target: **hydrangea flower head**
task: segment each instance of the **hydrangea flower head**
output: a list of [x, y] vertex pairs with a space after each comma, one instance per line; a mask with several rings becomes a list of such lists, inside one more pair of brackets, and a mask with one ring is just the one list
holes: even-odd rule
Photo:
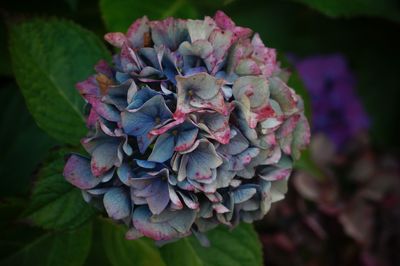
[[105, 40], [121, 50], [114, 56], [112, 66], [101, 60], [95, 67], [97, 73], [76, 86], [87, 102], [87, 116], [88, 136], [81, 141], [90, 157], [72, 154], [65, 165], [64, 174], [67, 181], [81, 189], [86, 201], [100, 202], [109, 217], [128, 226], [127, 238], [133, 239], [145, 236], [161, 241], [168, 241], [194, 234], [198, 236], [222, 223], [232, 228], [242, 221], [249, 222], [262, 218], [268, 211], [272, 203], [282, 199], [287, 189], [286, 185], [292, 169], [293, 160], [299, 157], [301, 151], [309, 142], [309, 127], [303, 112], [302, 99], [280, 78], [281, 70], [276, 60], [276, 51], [266, 47], [257, 33], [253, 33], [250, 29], [238, 26], [220, 10], [213, 18], [207, 17], [202, 20], [185, 20], [170, 18], [160, 21], [150, 21], [145, 17], [138, 19], [131, 25], [126, 34], [117, 32], [105, 34]]

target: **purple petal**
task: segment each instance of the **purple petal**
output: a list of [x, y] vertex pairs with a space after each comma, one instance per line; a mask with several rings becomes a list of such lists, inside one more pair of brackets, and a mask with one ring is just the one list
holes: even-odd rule
[[155, 240], [167, 240], [172, 239], [178, 236], [178, 232], [167, 223], [155, 223], [151, 222], [150, 218], [152, 214], [148, 208], [144, 206], [142, 206], [135, 209], [132, 220], [134, 227], [141, 233], [146, 236]]
[[86, 98], [94, 110], [101, 116], [110, 121], [117, 122], [119, 122], [121, 118], [120, 119], [120, 114], [118, 110], [115, 106], [102, 102], [98, 96], [87, 96]]
[[149, 25], [149, 21], [148, 19], [145, 15], [144, 17], [137, 19], [129, 28], [127, 32], [126, 37], [128, 40], [131, 47], [136, 48], [140, 48], [145, 46], [146, 38], [150, 37], [149, 30], [150, 30]]
[[90, 168], [90, 161], [86, 158], [79, 155], [73, 154], [69, 158], [64, 168], [63, 174], [66, 180], [75, 186], [81, 189], [90, 189], [94, 187], [100, 183], [102, 179], [94, 177]]
[[92, 76], [91, 76], [86, 80], [85, 80], [76, 84], [76, 87], [80, 94], [81, 94], [85, 99], [87, 95], [93, 95], [97, 96], [100, 94], [99, 91], [95, 77], [95, 75]]
[[127, 40], [124, 34], [120, 32], [111, 32], [113, 33], [108, 33], [104, 35], [104, 39], [109, 43], [114, 46], [118, 48], [121, 48], [122, 46]]
[[168, 205], [169, 201], [169, 197], [168, 184], [165, 182], [160, 182], [157, 193], [156, 193], [149, 197], [147, 199], [150, 211], [154, 214], [160, 214]]

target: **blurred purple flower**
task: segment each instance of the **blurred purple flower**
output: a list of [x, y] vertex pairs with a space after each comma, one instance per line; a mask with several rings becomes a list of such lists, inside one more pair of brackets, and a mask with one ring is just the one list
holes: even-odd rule
[[295, 66], [303, 82], [311, 97], [312, 109], [312, 129], [315, 133], [319, 132], [325, 134], [334, 142], [337, 147], [342, 147], [351, 138], [357, 134], [369, 128], [370, 121], [355, 91], [356, 81], [354, 76], [348, 66], [345, 57], [339, 54], [333, 54], [324, 56], [314, 56], [298, 60], [294, 60]]

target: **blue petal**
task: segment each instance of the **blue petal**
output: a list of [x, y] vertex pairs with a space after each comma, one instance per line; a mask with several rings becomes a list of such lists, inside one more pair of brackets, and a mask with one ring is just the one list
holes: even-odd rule
[[234, 201], [236, 204], [244, 202], [248, 200], [256, 194], [257, 190], [256, 188], [252, 187], [241, 187], [233, 192], [233, 197]]
[[222, 159], [217, 155], [213, 146], [209, 141], [205, 140], [200, 140], [200, 143], [196, 149], [187, 155], [189, 158], [186, 169], [187, 175], [191, 179], [200, 180], [204, 179], [208, 179], [212, 177], [212, 173], [211, 169], [215, 169], [222, 164]]
[[248, 141], [238, 129], [233, 127], [231, 130], [231, 137], [229, 143], [224, 145], [220, 145], [218, 148], [218, 152], [225, 153], [223, 154], [235, 155], [240, 153], [244, 151], [249, 147], [249, 143]]
[[149, 136], [149, 134], [145, 134], [143, 135], [137, 137], [138, 148], [139, 146], [139, 150], [143, 155], [150, 144], [151, 144], [155, 137], [153, 136]]
[[148, 159], [150, 161], [162, 163], [169, 159], [170, 159], [173, 154], [174, 150], [174, 136], [171, 134], [165, 133], [157, 138], [157, 140], [155, 143], [153, 150]]
[[[161, 183], [161, 181], [156, 178], [152, 178], [148, 180], [142, 180], [145, 182], [149, 182], [149, 185], [146, 186], [139, 189], [135, 191], [134, 195], [138, 197], [144, 197], [146, 198], [154, 195], [158, 193]], [[135, 180], [135, 186], [139, 185], [138, 184], [137, 181], [139, 180]], [[142, 184], [138, 183], [141, 187], [143, 183]]]
[[123, 163], [117, 170], [117, 174], [121, 182], [125, 184], [126, 185], [130, 185], [130, 178], [131, 180], [134, 176], [134, 174], [132, 168], [127, 163]]
[[174, 218], [169, 221], [169, 224], [179, 232], [182, 233], [188, 233], [196, 217], [196, 212], [192, 210], [188, 209], [183, 209], [185, 210], [176, 211], [176, 213], [174, 216]]
[[175, 148], [175, 150], [179, 151], [183, 151], [186, 150], [192, 146], [196, 139], [198, 132], [198, 128], [193, 127], [193, 128], [184, 131], [180, 131], [177, 137]]
[[130, 100], [130, 103], [127, 108], [129, 110], [140, 108], [144, 103], [150, 99], [158, 94], [157, 92], [153, 90], [146, 86], [146, 87], [141, 88], [138, 92], [135, 93], [132, 99], [128, 99]]
[[212, 174], [211, 168], [208, 165], [208, 155], [207, 153], [199, 152], [198, 151], [190, 155], [190, 158], [187, 165], [187, 174], [188, 178], [193, 179], [201, 180], [203, 179], [207, 179], [211, 178]]
[[144, 103], [140, 108], [132, 112], [126, 112], [122, 113], [122, 125], [126, 133], [134, 136], [138, 136], [147, 134], [157, 125], [163, 123], [172, 117], [172, 113], [171, 112], [166, 105], [164, 98], [160, 95], [156, 95], [149, 100]]
[[129, 78], [130, 80], [130, 78], [129, 74], [121, 72], [118, 72], [117, 70], [115, 77], [116, 75], [116, 79], [119, 83], [123, 83], [126, 82]]
[[[130, 183], [132, 188], [139, 191], [139, 193], [145, 194], [141, 192], [145, 190], [146, 190], [148, 186], [150, 186], [153, 182], [154, 177], [147, 175], [148, 176], [140, 177], [136, 177], [132, 179]], [[134, 192], [135, 196], [136, 196], [137, 192]], [[137, 195], [140, 196], [142, 195]]]
[[156, 163], [145, 160], [134, 159], [136, 160], [134, 161], [138, 164], [137, 165], [143, 168], [150, 169], [152, 169], [156, 167]]
[[147, 65], [151, 66], [159, 70], [161, 69], [160, 63], [158, 57], [157, 52], [154, 48], [147, 47], [139, 49], [139, 54], [143, 60], [147, 61], [148, 64]]
[[156, 124], [155, 121], [155, 117], [149, 115], [141, 112], [137, 111], [132, 113], [130, 112], [124, 112], [121, 114], [122, 120], [122, 126], [125, 132], [129, 135], [136, 136], [140, 136], [148, 133], [152, 129], [153, 129]]
[[129, 216], [131, 211], [131, 204], [129, 196], [127, 192], [123, 189], [119, 187], [115, 187], [111, 189], [104, 195], [103, 202], [108, 215], [110, 217], [117, 220], [125, 218]]
[[174, 65], [173, 59], [171, 54], [166, 51], [164, 51], [164, 54], [162, 60], [162, 64], [164, 75], [169, 79], [167, 80], [171, 81], [175, 86], [176, 82], [175, 76], [179, 74], [175, 64]]
[[115, 105], [120, 111], [121, 111], [127, 107], [127, 97], [128, 90], [130, 86], [133, 81], [129, 79], [129, 81], [123, 83], [115, 86], [109, 86], [107, 92], [109, 93], [103, 98], [104, 102]]

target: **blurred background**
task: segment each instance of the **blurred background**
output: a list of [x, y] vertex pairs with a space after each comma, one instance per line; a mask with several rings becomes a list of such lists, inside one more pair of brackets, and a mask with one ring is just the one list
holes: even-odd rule
[[[8, 30], [13, 24], [36, 17], [69, 19], [94, 32], [101, 38], [109, 30], [123, 31], [129, 26], [125, 23], [145, 14], [152, 19], [159, 19], [170, 15], [188, 18], [200, 18], [206, 15], [212, 16], [219, 9], [230, 15], [238, 25], [249, 27], [259, 33], [267, 46], [277, 49], [281, 63], [291, 73], [290, 84], [305, 100], [307, 115], [311, 122], [313, 134], [310, 148], [302, 157], [292, 178], [287, 199], [276, 204], [264, 220], [257, 223], [256, 227], [263, 245], [265, 265], [356, 265], [375, 266], [400, 265], [400, 173], [399, 169], [400, 117], [399, 105], [400, 93], [400, 3], [395, 0], [205, 0], [140, 1], [130, 0], [114, 2], [110, 0], [14, 0], [0, 2], [0, 152], [0, 203], [11, 198], [22, 200], [28, 198], [40, 163], [58, 143], [39, 128], [30, 115], [14, 78], [8, 47]], [[112, 18], [102, 16], [102, 10], [113, 4], [118, 4], [123, 13]], [[131, 10], [132, 2], [136, 8]]]

